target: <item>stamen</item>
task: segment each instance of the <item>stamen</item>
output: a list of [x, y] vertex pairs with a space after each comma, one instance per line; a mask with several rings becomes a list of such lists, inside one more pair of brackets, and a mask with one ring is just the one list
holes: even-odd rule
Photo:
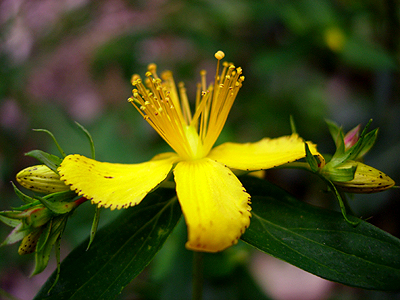
[[220, 50], [216, 52], [215, 55], [214, 55], [217, 60], [222, 60], [225, 56], [224, 52]]
[[183, 115], [185, 121], [188, 126], [191, 122], [192, 118], [191, 114], [190, 107], [186, 91], [186, 89], [183, 82], [180, 82], [178, 85], [182, 107]]
[[201, 83], [202, 91], [206, 91], [207, 87], [206, 89], [206, 70], [202, 70], [201, 72], [200, 70], [201, 79]]
[[152, 73], [150, 74], [152, 74], [154, 78], [158, 78], [158, 76], [156, 72], [157, 68], [156, 64], [152, 63], [153, 64], [149, 64], [148, 67], [148, 71]]
[[142, 116], [183, 159], [193, 159], [205, 156], [211, 149], [218, 137], [226, 121], [229, 112], [244, 79], [241, 68], [236, 68], [231, 64], [224, 62], [222, 71], [220, 76], [220, 61], [226, 55], [220, 50], [214, 55], [218, 61], [214, 83], [207, 88], [206, 77], [206, 71], [200, 71], [201, 81], [197, 86], [194, 115], [192, 115], [189, 102], [184, 84], [179, 82], [178, 89], [170, 71], [163, 72], [160, 79], [156, 74], [157, 68], [155, 64], [150, 64], [146, 73], [146, 78], [143, 85], [141, 78], [136, 74], [132, 76], [131, 81], [135, 87], [132, 91], [132, 96], [127, 100], [133, 104]]

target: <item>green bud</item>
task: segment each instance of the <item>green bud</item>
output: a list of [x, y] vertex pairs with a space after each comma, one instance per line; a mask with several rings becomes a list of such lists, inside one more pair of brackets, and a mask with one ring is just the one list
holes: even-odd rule
[[33, 253], [35, 251], [37, 243], [42, 232], [42, 231], [41, 227], [40, 229], [34, 231], [30, 233], [23, 238], [18, 250], [18, 254], [21, 255]]
[[337, 187], [341, 190], [345, 192], [354, 193], [371, 193], [383, 191], [388, 189], [394, 186], [395, 182], [387, 175], [380, 171], [374, 168], [359, 162], [352, 161], [348, 161], [339, 167], [335, 168], [338, 170], [342, 169], [348, 169], [354, 166], [356, 167], [354, 174], [354, 179], [347, 181], [338, 181], [332, 180]]
[[24, 221], [26, 225], [31, 227], [36, 228], [40, 227], [47, 223], [54, 215], [49, 209], [43, 206], [39, 207], [35, 207], [26, 211], [20, 214], [24, 217]]
[[60, 180], [60, 176], [53, 171], [45, 165], [37, 165], [35, 166], [29, 167], [19, 172], [16, 176], [17, 181], [24, 187], [33, 191], [46, 194], [58, 192], [65, 191], [69, 190], [69, 188], [64, 182]]

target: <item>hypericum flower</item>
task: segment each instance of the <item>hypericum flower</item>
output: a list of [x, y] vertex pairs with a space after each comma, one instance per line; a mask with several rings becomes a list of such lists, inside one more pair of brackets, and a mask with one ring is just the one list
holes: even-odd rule
[[[218, 61], [215, 82], [207, 88], [205, 71], [201, 71], [201, 82], [198, 87], [194, 113], [192, 114], [184, 85], [180, 83], [177, 89], [171, 72], [164, 72], [160, 79], [157, 75], [155, 65], [151, 64], [146, 75], [145, 86], [138, 75], [132, 76], [133, 95], [129, 100], [144, 118], [173, 149], [176, 153], [163, 153], [146, 162], [138, 164], [119, 164], [98, 162], [80, 155], [70, 155], [65, 158], [58, 170], [62, 179], [75, 191], [100, 206], [118, 209], [136, 205], [165, 179], [173, 169], [177, 195], [188, 227], [188, 240], [186, 247], [192, 250], [212, 252], [220, 251], [236, 243], [241, 235], [249, 225], [251, 216], [250, 196], [230, 168], [250, 171], [271, 168], [305, 157], [304, 140], [295, 134], [274, 139], [265, 138], [255, 143], [240, 144], [234, 143], [226, 143], [212, 149], [225, 123], [230, 110], [244, 79], [241, 69], [225, 62], [220, 75], [220, 60], [225, 56], [221, 50], [214, 54]], [[311, 151], [317, 153], [315, 145], [309, 144]]]

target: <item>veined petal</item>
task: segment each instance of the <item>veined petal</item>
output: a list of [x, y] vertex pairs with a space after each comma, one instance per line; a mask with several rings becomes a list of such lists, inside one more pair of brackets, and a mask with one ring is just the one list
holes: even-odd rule
[[179, 162], [174, 169], [177, 194], [186, 222], [188, 229], [188, 242], [185, 244], [188, 249], [200, 251], [213, 252], [221, 251], [230, 246], [237, 243], [238, 240], [250, 223], [250, 197], [245, 190], [241, 183], [231, 170], [219, 163], [207, 158], [196, 160]]
[[177, 155], [172, 153], [161, 159], [157, 159], [138, 164], [123, 164], [99, 162], [95, 160], [79, 155], [69, 155], [65, 157], [58, 170], [62, 179], [75, 191], [80, 195], [88, 199], [93, 203], [108, 208], [115, 209], [126, 208], [137, 204], [153, 189], [166, 178], [173, 165], [177, 160]]
[[[283, 164], [297, 160], [301, 158], [305, 157], [305, 141], [296, 134], [292, 134], [291, 136], [285, 136], [273, 139], [265, 138], [257, 142], [253, 143], [237, 144], [239, 143], [225, 143], [212, 149], [208, 156], [208, 157], [221, 163], [231, 168], [243, 170], [256, 170], [273, 168]], [[312, 154], [316, 155], [320, 155], [317, 150], [315, 145], [307, 141], [308, 145]]]

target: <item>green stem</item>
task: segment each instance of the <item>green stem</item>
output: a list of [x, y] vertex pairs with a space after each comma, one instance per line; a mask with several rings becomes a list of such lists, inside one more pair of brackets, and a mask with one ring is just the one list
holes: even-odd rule
[[203, 286], [203, 253], [201, 252], [194, 251], [193, 254], [193, 278], [192, 285], [193, 289], [192, 294], [192, 299], [195, 300], [201, 300], [202, 298]]

